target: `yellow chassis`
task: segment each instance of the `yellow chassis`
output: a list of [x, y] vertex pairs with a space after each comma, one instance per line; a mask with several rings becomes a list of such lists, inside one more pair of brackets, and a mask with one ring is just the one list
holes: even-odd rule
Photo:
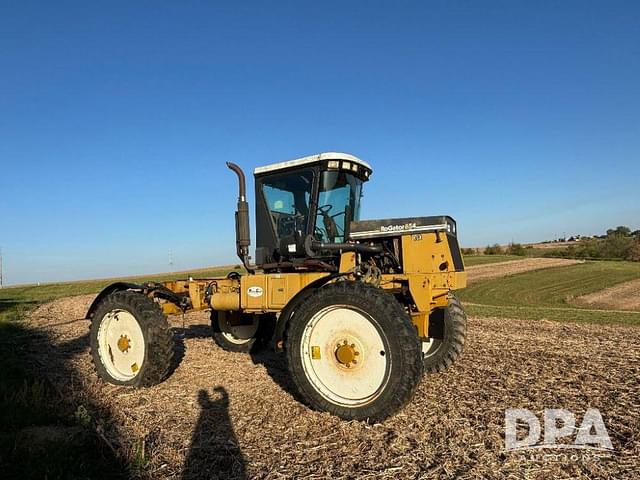
[[[356, 279], [354, 273], [358, 260], [357, 254], [350, 252], [341, 255], [339, 272], [341, 276], [325, 272], [257, 273], [233, 277], [223, 277], [165, 282], [164, 286], [178, 294], [188, 294], [193, 310], [239, 311], [256, 314], [281, 312], [294, 297], [312, 284], [323, 284], [321, 279], [327, 278], [328, 282], [344, 279]], [[428, 337], [429, 316], [433, 309], [447, 307], [449, 291], [466, 287], [466, 272], [455, 270], [447, 236], [437, 233], [405, 234], [401, 238], [403, 274], [383, 274], [376, 283], [379, 287], [392, 293], [410, 293], [415, 306], [410, 315], [420, 337]], [[172, 303], [161, 300], [163, 311], [167, 314], [182, 313], [181, 309]]]

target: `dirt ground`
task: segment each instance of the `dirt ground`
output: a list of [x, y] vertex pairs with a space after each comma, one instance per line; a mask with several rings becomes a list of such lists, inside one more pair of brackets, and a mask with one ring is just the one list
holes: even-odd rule
[[[293, 398], [285, 364], [275, 353], [231, 354], [212, 345], [206, 312], [186, 315], [184, 329], [181, 317], [172, 317], [176, 340], [182, 352], [172, 375], [160, 386], [139, 390], [105, 384], [96, 377], [91, 364], [87, 341], [88, 321], [82, 319], [93, 295], [62, 299], [42, 306], [33, 313], [31, 322], [50, 338], [31, 353], [35, 364], [74, 405], [81, 404], [102, 415], [98, 429], [112, 448], [131, 457], [142, 450], [146, 459], [145, 475], [149, 478], [472, 478], [637, 478], [640, 465], [640, 329], [632, 327], [566, 324], [471, 317], [467, 347], [461, 360], [444, 373], [425, 376], [413, 401], [395, 416], [378, 425], [342, 421], [327, 414], [312, 411]], [[532, 455], [504, 451], [504, 416], [506, 408], [528, 408], [540, 416], [543, 408], [567, 408], [580, 419], [588, 408], [600, 409], [616, 452], [595, 458], [580, 450], [574, 459], [566, 451], [549, 451], [560, 455], [543, 458], [539, 450]]]
[[631, 281], [622, 283], [606, 289], [574, 299], [572, 303], [582, 306], [587, 306], [595, 308], [622, 310], [640, 310], [640, 280], [633, 280]]
[[549, 258], [529, 258], [521, 260], [516, 260], [489, 264], [472, 266], [466, 268], [468, 275], [468, 283], [470, 284], [478, 281], [506, 276], [533, 270], [561, 266], [566, 266], [582, 262], [578, 260]]

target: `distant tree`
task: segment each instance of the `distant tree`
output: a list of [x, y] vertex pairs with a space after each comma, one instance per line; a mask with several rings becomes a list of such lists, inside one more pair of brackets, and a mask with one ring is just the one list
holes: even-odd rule
[[607, 229], [606, 233], [608, 237], [613, 236], [630, 236], [631, 234], [631, 230], [629, 227], [625, 226], [619, 226], [614, 229]]
[[488, 245], [484, 250], [484, 254], [487, 255], [498, 255], [503, 254], [503, 250], [501, 246], [497, 243], [492, 245]]
[[506, 249], [506, 253], [510, 255], [516, 255], [523, 256], [526, 254], [525, 249], [520, 243], [513, 243], [513, 242], [508, 245]]
[[640, 240], [636, 240], [630, 248], [627, 254], [627, 260], [635, 261], [636, 262], [640, 262]]
[[629, 255], [629, 253], [635, 242], [631, 237], [619, 234], [615, 234], [602, 242], [599, 254], [600, 258], [615, 258], [626, 259]]

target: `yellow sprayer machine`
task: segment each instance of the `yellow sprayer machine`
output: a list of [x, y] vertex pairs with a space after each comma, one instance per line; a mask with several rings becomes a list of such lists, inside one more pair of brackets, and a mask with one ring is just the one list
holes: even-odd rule
[[232, 162], [226, 165], [238, 175], [239, 195], [235, 220], [237, 253], [247, 272], [232, 272], [223, 277], [190, 279], [182, 281], [111, 284], [100, 293], [88, 310], [92, 355], [99, 377], [114, 384], [144, 387], [160, 383], [169, 373], [174, 351], [172, 333], [166, 315], [195, 310], [211, 310], [212, 339], [225, 350], [245, 353], [265, 344], [283, 353], [298, 396], [315, 409], [329, 412], [343, 418], [373, 422], [385, 420], [411, 399], [424, 373], [441, 371], [451, 365], [462, 352], [466, 334], [466, 315], [452, 291], [467, 285], [455, 221], [446, 215], [361, 221], [359, 216], [362, 187], [372, 174], [372, 167], [352, 154], [324, 153], [255, 169], [256, 261], [251, 263], [249, 215], [243, 170]]

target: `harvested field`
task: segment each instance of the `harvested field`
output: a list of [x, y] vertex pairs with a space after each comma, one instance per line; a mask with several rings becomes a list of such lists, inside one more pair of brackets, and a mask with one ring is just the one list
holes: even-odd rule
[[[30, 322], [47, 338], [31, 348], [32, 363], [62, 391], [73, 408], [84, 404], [95, 417], [107, 419], [99, 423], [100, 434], [117, 451], [129, 457], [144, 457], [143, 477], [152, 478], [581, 478], [636, 478], [640, 465], [640, 329], [634, 327], [566, 324], [485, 318], [471, 318], [467, 349], [462, 359], [445, 373], [425, 377], [414, 400], [399, 414], [379, 426], [345, 421], [308, 409], [293, 398], [285, 367], [280, 358], [267, 352], [251, 356], [224, 352], [211, 343], [206, 312], [186, 315], [184, 329], [181, 317], [173, 317], [176, 338], [183, 354], [173, 375], [161, 385], [139, 391], [100, 382], [92, 370], [87, 343], [88, 322], [81, 319], [94, 295], [55, 300], [34, 310]], [[580, 417], [589, 408], [600, 409], [617, 453], [604, 458], [524, 459], [521, 454], [503, 452], [503, 425], [505, 408], [528, 408], [540, 414], [543, 408], [568, 408]]]
[[582, 262], [577, 260], [550, 258], [528, 258], [526, 259], [472, 266], [466, 268], [468, 275], [468, 281], [470, 284], [483, 280], [502, 277], [524, 272], [546, 268], [571, 265]]
[[575, 298], [572, 302], [577, 305], [598, 308], [620, 310], [633, 310], [640, 311], [640, 280], [632, 280], [634, 281], [625, 282], [600, 291]]

